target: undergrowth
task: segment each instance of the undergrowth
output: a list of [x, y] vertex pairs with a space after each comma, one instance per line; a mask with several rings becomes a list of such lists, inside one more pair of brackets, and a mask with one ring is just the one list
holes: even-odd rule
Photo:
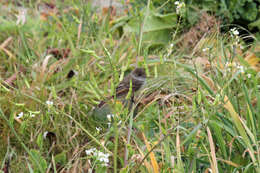
[[[23, 17], [17, 4], [1, 4], [0, 43], [0, 137], [1, 141], [0, 150], [1, 170], [15, 172], [86, 172], [92, 170], [100, 172], [260, 172], [259, 130], [260, 115], [259, 73], [245, 57], [259, 48], [259, 41], [242, 49], [243, 41], [235, 32], [222, 33], [215, 31], [203, 36], [193, 47], [180, 48], [181, 44], [175, 42], [181, 37], [181, 31], [173, 32], [169, 42], [159, 47], [142, 42], [143, 26], [145, 20], [150, 21], [149, 10], [139, 14], [141, 21], [139, 32], [122, 32], [118, 18], [107, 13], [98, 13], [88, 3], [67, 1], [63, 2], [57, 1], [54, 7], [46, 6], [44, 2], [20, 4], [27, 9], [26, 21], [17, 22], [17, 15]], [[147, 82], [135, 96], [135, 103], [129, 111], [120, 101], [108, 101], [108, 110], [103, 110], [97, 115], [93, 115], [99, 102], [112, 95], [116, 87], [126, 74], [137, 66], [145, 68], [147, 76]], [[130, 9], [128, 17], [136, 16], [136, 11]], [[98, 120], [93, 116], [102, 116]], [[149, 9], [149, 1], [145, 10]], [[176, 28], [180, 27], [176, 22]], [[107, 118], [107, 114], [113, 118]]]

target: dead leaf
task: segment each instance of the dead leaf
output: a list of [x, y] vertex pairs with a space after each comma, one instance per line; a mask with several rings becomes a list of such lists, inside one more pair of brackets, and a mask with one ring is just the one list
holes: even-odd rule
[[259, 46], [253, 50], [251, 50], [247, 51], [245, 59], [252, 68], [258, 72], [260, 71], [260, 46]]

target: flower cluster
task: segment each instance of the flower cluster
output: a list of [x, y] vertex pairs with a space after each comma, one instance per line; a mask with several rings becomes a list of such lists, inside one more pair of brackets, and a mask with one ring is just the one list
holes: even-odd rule
[[235, 39], [235, 45], [238, 45], [239, 43], [239, 30], [238, 32], [237, 28], [233, 28], [230, 30], [231, 36], [231, 37]]
[[185, 3], [183, 2], [176, 1], [175, 4], [177, 6], [176, 9], [176, 13], [179, 14], [180, 14], [181, 11], [184, 7], [185, 9]]
[[228, 71], [230, 71], [230, 68], [234, 68], [238, 70], [240, 73], [244, 74], [245, 72], [245, 67], [241, 65], [237, 64], [239, 63], [233, 62], [232, 63], [228, 63], [227, 62], [226, 67], [228, 67]]
[[20, 112], [16, 117], [18, 119], [20, 119], [24, 117], [24, 116], [29, 117], [33, 117], [31, 118], [35, 117], [35, 114], [31, 112], [28, 113], [30, 114], [26, 113], [28, 114], [24, 114], [24, 112]]
[[[227, 72], [231, 72], [233, 68], [236, 72], [243, 74], [246, 74], [246, 76], [249, 80], [252, 76], [249, 72], [245, 72], [247, 71], [247, 68], [244, 66], [239, 64], [239, 63], [234, 62], [230, 63], [230, 62], [225, 65], [225, 66], [227, 70]], [[228, 74], [226, 72], [225, 71], [224, 75]]]
[[103, 166], [108, 166], [109, 160], [109, 158], [110, 154], [106, 153], [108, 154], [102, 153], [104, 152], [99, 151], [95, 148], [92, 148], [88, 150], [85, 150], [86, 155], [91, 155], [95, 157], [96, 157], [97, 160], [101, 162]]
[[53, 102], [48, 100], [47, 99], [46, 103], [48, 106], [52, 106], [53, 104]]

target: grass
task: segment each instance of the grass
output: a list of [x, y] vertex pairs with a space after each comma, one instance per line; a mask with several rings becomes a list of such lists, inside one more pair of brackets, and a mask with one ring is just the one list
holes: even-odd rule
[[[28, 7], [26, 23], [16, 25], [17, 4], [1, 5], [1, 10], [0, 41], [0, 120], [1, 147], [0, 145], [1, 170], [8, 169], [12, 172], [85, 172], [91, 169], [101, 172], [245, 172], [260, 172], [259, 130], [260, 118], [259, 72], [253, 70], [245, 59], [246, 53], [239, 53], [235, 47], [237, 38], [228, 33], [213, 33], [204, 38], [188, 53], [176, 46], [173, 39], [160, 49], [154, 49], [142, 42], [143, 28], [140, 24], [139, 34], [129, 33], [118, 34], [117, 30], [111, 31], [112, 27], [108, 16], [99, 14], [87, 3], [66, 1], [66, 3], [56, 2], [56, 8], [59, 12], [40, 13], [38, 8], [45, 3], [26, 3], [21, 5]], [[109, 113], [114, 115], [113, 121], [106, 120], [107, 113], [100, 112], [98, 121], [92, 113], [99, 102], [114, 93], [115, 88], [124, 75], [137, 65], [145, 68], [148, 78], [146, 84], [136, 96], [137, 103], [128, 111], [121, 102], [109, 102]], [[99, 157], [102, 153], [109, 153], [107, 166]], [[138, 112], [133, 111], [139, 101], [142, 105], [138, 107]], [[180, 37], [179, 33], [174, 33], [175, 41]], [[144, 12], [145, 20], [150, 12]], [[260, 46], [256, 39], [254, 47]], [[76, 74], [72, 77], [68, 77], [69, 73]], [[130, 17], [135, 14], [130, 10]], [[23, 117], [18, 117], [21, 112], [23, 112]], [[85, 153], [88, 149], [90, 154]]]

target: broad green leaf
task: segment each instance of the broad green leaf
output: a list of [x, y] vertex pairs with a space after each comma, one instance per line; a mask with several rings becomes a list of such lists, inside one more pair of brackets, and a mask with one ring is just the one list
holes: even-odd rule
[[40, 149], [42, 149], [43, 145], [43, 137], [42, 133], [40, 133], [37, 138], [36, 141], [37, 144]]
[[[171, 13], [164, 15], [151, 11], [149, 11], [148, 15], [144, 24], [142, 32], [143, 32], [143, 41], [151, 45], [165, 44], [171, 39], [171, 35], [172, 29], [176, 27], [177, 25], [177, 16], [175, 13]], [[124, 27], [124, 31], [127, 32], [139, 33], [140, 31], [140, 25], [142, 25], [144, 20], [143, 16], [140, 17], [136, 16], [131, 19]]]
[[[144, 33], [149, 32], [161, 30], [167, 29], [171, 29], [177, 26], [177, 17], [175, 13], [172, 13], [164, 15], [159, 14], [154, 12], [150, 12], [146, 20], [143, 30]], [[130, 32], [134, 32], [138, 33], [140, 28], [140, 21], [138, 17], [134, 17], [133, 19], [128, 22], [124, 28], [124, 31]]]
[[[45, 159], [40, 155], [39, 151], [33, 149], [29, 151], [31, 152], [31, 153], [34, 157], [35, 158], [37, 159], [35, 161], [30, 155], [30, 161], [32, 162], [33, 166], [35, 172], [40, 172], [42, 171], [38, 169], [38, 165], [41, 165], [41, 167], [43, 170], [45, 172], [47, 168], [47, 163]], [[36, 163], [37, 162], [39, 163]]]
[[66, 151], [64, 151], [60, 153], [55, 156], [55, 158], [54, 158], [56, 163], [61, 163], [59, 164], [65, 165], [67, 160], [66, 153]]

